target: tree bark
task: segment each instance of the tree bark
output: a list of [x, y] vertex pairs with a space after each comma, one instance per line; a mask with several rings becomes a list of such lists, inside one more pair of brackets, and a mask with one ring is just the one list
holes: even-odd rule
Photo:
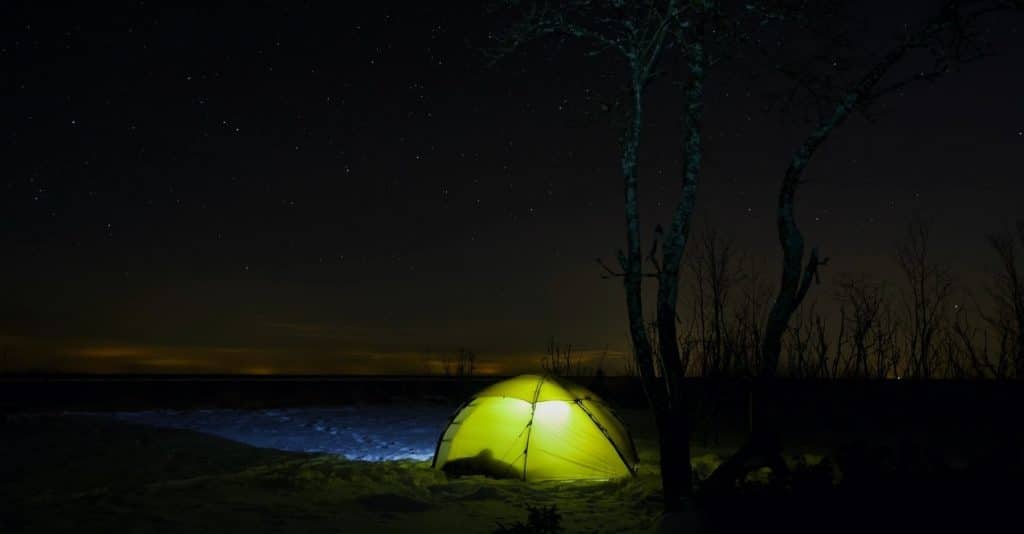
[[689, 234], [692, 216], [695, 208], [697, 187], [702, 161], [702, 147], [701, 124], [704, 110], [703, 99], [706, 57], [703, 45], [702, 25], [698, 25], [697, 38], [688, 51], [688, 80], [684, 96], [685, 102], [683, 121], [686, 132], [683, 155], [685, 163], [681, 184], [681, 197], [676, 207], [666, 239], [658, 274], [656, 318], [660, 359], [669, 409], [670, 427], [663, 430], [662, 457], [662, 469], [668, 469], [672, 476], [671, 486], [665, 486], [666, 506], [675, 510], [692, 494], [692, 468], [690, 462], [689, 446], [691, 430], [689, 407], [684, 383], [685, 373], [680, 357], [677, 326], [677, 308], [681, 262]]
[[[696, 200], [697, 186], [702, 160], [701, 120], [703, 113], [704, 74], [707, 63], [700, 24], [696, 42], [688, 51], [688, 82], [684, 93], [685, 103], [683, 122], [686, 130], [684, 148], [685, 167], [681, 178], [681, 197], [676, 207], [657, 271], [656, 324], [660, 369], [655, 368], [653, 349], [644, 318], [642, 303], [643, 258], [640, 238], [636, 172], [642, 113], [641, 93], [651, 62], [633, 64], [632, 115], [625, 141], [622, 163], [625, 180], [625, 192], [627, 235], [627, 252], [620, 260], [624, 270], [630, 326], [637, 364], [649, 403], [653, 410], [659, 434], [660, 462], [664, 505], [667, 512], [681, 511], [692, 494], [692, 469], [690, 461], [691, 422], [684, 381], [685, 373], [680, 357], [676, 322], [680, 267]], [[653, 250], [650, 260], [655, 261]]]
[[[625, 205], [627, 236], [627, 252], [619, 258], [623, 268], [630, 333], [635, 352], [634, 356], [646, 396], [654, 414], [659, 437], [660, 463], [664, 507], [667, 512], [678, 511], [692, 492], [692, 478], [689, 447], [689, 417], [685, 403], [676, 398], [682, 395], [682, 377], [663, 368], [660, 379], [655, 369], [652, 344], [648, 336], [644, 318], [642, 297], [643, 259], [639, 228], [639, 212], [637, 196], [637, 163], [643, 111], [641, 95], [644, 80], [638, 75], [634, 80], [631, 102], [632, 112], [625, 136], [622, 161], [625, 189]], [[675, 361], [678, 365], [678, 348]]]

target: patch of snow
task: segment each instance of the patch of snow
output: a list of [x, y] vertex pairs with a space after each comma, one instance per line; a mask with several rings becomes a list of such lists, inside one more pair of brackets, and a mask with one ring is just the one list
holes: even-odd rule
[[197, 431], [258, 447], [300, 452], [337, 454], [351, 460], [370, 461], [416, 460], [423, 461], [432, 459], [438, 438], [455, 407], [442, 405], [415, 405], [409, 406], [376, 405], [362, 407], [277, 409], [259, 410], [170, 410], [118, 412], [109, 415], [119, 420], [153, 426]]

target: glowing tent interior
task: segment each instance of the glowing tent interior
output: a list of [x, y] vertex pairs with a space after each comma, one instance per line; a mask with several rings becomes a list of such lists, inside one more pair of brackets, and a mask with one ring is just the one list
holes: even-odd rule
[[492, 385], [475, 395], [457, 410], [439, 440], [432, 466], [451, 472], [474, 473], [532, 481], [549, 480], [608, 479], [633, 474], [637, 461], [635, 446], [625, 426], [608, 405], [587, 389], [552, 376], [522, 375]]

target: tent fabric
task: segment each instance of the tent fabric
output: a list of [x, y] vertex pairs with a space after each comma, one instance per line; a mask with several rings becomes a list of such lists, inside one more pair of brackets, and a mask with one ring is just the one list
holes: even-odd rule
[[587, 389], [552, 376], [522, 375], [492, 385], [479, 392], [457, 410], [439, 440], [433, 466], [448, 470], [464, 465], [471, 466], [472, 470], [518, 478], [529, 481], [591, 479], [611, 479], [633, 474], [637, 459], [635, 447], [624, 425], [607, 404]]

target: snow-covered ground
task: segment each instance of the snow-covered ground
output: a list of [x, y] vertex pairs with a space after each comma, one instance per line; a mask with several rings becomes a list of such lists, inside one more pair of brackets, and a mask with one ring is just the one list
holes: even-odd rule
[[110, 414], [118, 420], [159, 427], [191, 430], [209, 434], [257, 447], [299, 452], [339, 454], [347, 459], [360, 461], [427, 460], [432, 459], [437, 441], [456, 406], [429, 404], [408, 405], [375, 405], [371, 407], [348, 406], [342, 407], [253, 410], [201, 410], [179, 411], [173, 410], [122, 412]]
[[264, 410], [206, 410], [103, 413], [23, 414], [8, 417], [0, 454], [0, 470], [0, 508], [0, 532], [213, 532], [228, 533], [291, 532], [325, 533], [494, 532], [497, 525], [526, 520], [530, 506], [557, 506], [565, 533], [622, 533], [645, 532], [660, 514], [656, 451], [646, 433], [639, 436], [640, 475], [609, 481], [527, 482], [474, 476], [451, 478], [429, 465], [434, 446], [454, 406], [420, 404]]

